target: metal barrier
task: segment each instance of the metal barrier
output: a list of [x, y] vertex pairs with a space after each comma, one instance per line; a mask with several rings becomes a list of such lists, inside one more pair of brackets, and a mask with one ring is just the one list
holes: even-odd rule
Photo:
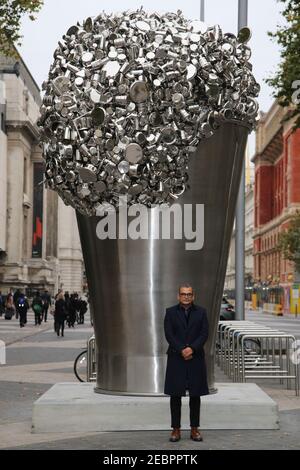
[[87, 343], [87, 382], [95, 382], [96, 380], [97, 374], [96, 359], [97, 355], [96, 348], [95, 336], [94, 335], [89, 338], [89, 339]]
[[236, 327], [240, 324], [245, 325], [249, 324], [250, 326], [254, 322], [246, 321], [220, 321], [218, 327], [217, 351], [216, 355], [218, 364], [222, 369], [226, 369], [226, 364], [228, 360], [228, 356], [230, 349], [230, 345], [228, 342], [228, 338], [226, 334], [226, 329], [230, 328], [231, 326]]
[[[268, 361], [272, 364], [268, 366], [263, 365], [261, 368], [259, 364], [257, 365], [249, 364], [247, 370], [245, 367], [243, 345], [244, 339], [253, 337], [253, 335], [248, 333], [242, 337], [241, 344], [241, 381], [244, 382], [248, 379], [263, 379], [280, 379], [281, 384], [283, 379], [287, 379], [287, 389], [291, 389], [291, 379], [293, 379], [295, 384], [295, 390], [296, 396], [299, 396], [298, 367], [297, 362], [293, 363], [290, 359], [291, 343], [295, 341], [294, 335], [284, 334], [280, 332], [278, 334], [274, 333], [273, 336], [261, 334], [257, 337], [270, 341], [272, 346], [271, 353], [272, 361]], [[277, 339], [281, 342], [285, 339], [286, 346], [285, 359], [282, 353], [282, 349], [280, 347], [280, 352], [278, 356], [278, 364], [277, 361], [277, 356], [275, 353], [275, 341]], [[267, 354], [269, 359], [269, 349], [267, 346]]]
[[286, 379], [287, 389], [291, 389], [291, 380], [294, 380], [295, 392], [299, 397], [299, 387], [298, 366], [297, 361], [292, 362], [291, 358], [292, 344], [295, 340], [294, 336], [278, 330], [250, 321], [220, 321], [218, 327], [216, 349], [216, 360], [221, 369], [235, 382], [244, 382], [249, 379], [278, 379], [282, 385]]
[[[278, 379], [282, 385], [286, 379], [287, 383], [287, 389], [291, 389], [291, 380], [294, 380], [296, 396], [299, 396], [298, 367], [298, 363], [292, 363], [290, 354], [292, 350], [291, 343], [295, 341], [294, 336], [251, 321], [220, 321], [218, 327], [218, 334], [216, 356], [217, 363], [226, 374], [235, 382], [245, 382], [250, 379]], [[97, 355], [95, 337], [94, 335], [89, 338], [87, 345], [87, 382], [96, 382], [97, 372], [96, 361]], [[252, 346], [246, 348], [246, 341], [252, 341]]]
[[[222, 344], [225, 351], [224, 358], [225, 359], [224, 366], [224, 372], [235, 381], [236, 379], [236, 368], [239, 363], [240, 355], [239, 344], [237, 336], [239, 332], [251, 332], [255, 333], [268, 332], [272, 331], [271, 328], [251, 322], [244, 322], [242, 321], [237, 324], [232, 323], [225, 325], [223, 332], [224, 338]], [[251, 351], [247, 354], [252, 357], [255, 355], [256, 357], [255, 351]], [[239, 352], [236, 355], [236, 349]]]
[[[251, 347], [250, 347], [247, 355], [247, 359], [261, 356], [261, 353], [257, 354], [256, 348], [261, 349], [261, 344], [257, 339], [257, 335], [263, 333], [267, 334], [272, 334], [273, 330], [271, 328], [260, 325], [248, 325], [246, 328], [242, 326], [238, 328], [233, 327], [229, 327], [225, 333], [225, 338], [227, 335], [227, 343], [229, 348], [230, 354], [229, 361], [228, 359], [227, 364], [226, 371], [230, 377], [232, 376], [234, 381], [238, 381], [238, 374], [240, 366], [241, 349], [240, 346], [240, 335], [248, 333], [252, 333], [251, 341], [253, 350], [251, 352]], [[245, 348], [243, 344], [244, 350], [245, 352]]]
[[[283, 332], [265, 328], [267, 329], [255, 330], [241, 330], [236, 333], [236, 341], [233, 346], [233, 360], [236, 366], [234, 369], [234, 377], [235, 381], [241, 381], [241, 372], [243, 368], [248, 367], [248, 368], [255, 367], [260, 368], [265, 367], [265, 369], [277, 369], [283, 366], [283, 356], [289, 352], [286, 347], [285, 352], [282, 347], [279, 354], [279, 361], [280, 365], [276, 365], [274, 361], [276, 360], [275, 343], [274, 338], [285, 338], [286, 334]], [[252, 339], [255, 338], [255, 341], [259, 341], [261, 354], [250, 354], [246, 360], [245, 355], [244, 341], [248, 338]], [[264, 340], [266, 340], [266, 344], [264, 344]], [[270, 346], [271, 348], [271, 354], [270, 351]]]

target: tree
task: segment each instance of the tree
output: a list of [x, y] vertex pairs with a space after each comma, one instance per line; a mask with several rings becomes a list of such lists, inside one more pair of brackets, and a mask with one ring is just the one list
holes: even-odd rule
[[0, 0], [0, 52], [6, 56], [18, 58], [18, 54], [14, 46], [15, 45], [21, 46], [20, 39], [23, 37], [20, 35], [21, 19], [23, 16], [28, 14], [32, 21], [36, 19], [33, 14], [39, 12], [43, 4], [43, 0]]
[[296, 209], [296, 212], [291, 219], [290, 224], [287, 231], [280, 233], [277, 247], [283, 254], [284, 258], [294, 262], [295, 266], [297, 272], [300, 273], [300, 211]]
[[286, 4], [282, 14], [285, 19], [287, 24], [283, 26], [277, 26], [277, 32], [268, 32], [268, 35], [274, 39], [281, 47], [281, 61], [274, 76], [264, 80], [274, 88], [273, 96], [278, 99], [278, 102], [281, 106], [290, 108], [287, 113], [284, 120], [287, 120], [296, 117], [293, 129], [294, 131], [300, 127], [300, 62], [299, 58], [300, 44], [300, 0], [276, 0]]

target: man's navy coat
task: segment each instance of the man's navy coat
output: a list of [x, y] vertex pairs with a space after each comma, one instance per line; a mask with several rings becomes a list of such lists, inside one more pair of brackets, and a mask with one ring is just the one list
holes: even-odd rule
[[[208, 337], [208, 322], [205, 308], [192, 304], [188, 325], [184, 312], [180, 307], [180, 303], [172, 307], [167, 308], [164, 321], [164, 329], [166, 338], [169, 345], [167, 352], [168, 356], [167, 363], [164, 392], [166, 395], [179, 396], [185, 396], [188, 388], [190, 396], [200, 396], [209, 394], [205, 358], [204, 345]], [[193, 349], [193, 358], [189, 360], [185, 360], [180, 353], [187, 345]]]

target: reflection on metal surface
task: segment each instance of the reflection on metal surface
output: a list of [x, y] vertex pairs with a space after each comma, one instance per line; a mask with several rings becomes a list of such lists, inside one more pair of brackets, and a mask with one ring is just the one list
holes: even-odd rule
[[[210, 336], [205, 348], [210, 389], [214, 388], [214, 367], [215, 339], [223, 288], [243, 158], [249, 128], [236, 123], [223, 123], [212, 137], [202, 142], [190, 163], [190, 191], [186, 192], [177, 200], [176, 204], [205, 204], [204, 247], [197, 251], [185, 250], [185, 239], [155, 239], [147, 240], [115, 239], [99, 240], [96, 235], [96, 227], [100, 217], [86, 217], [77, 212], [77, 216], [86, 269], [98, 351], [98, 377], [96, 390], [109, 393], [157, 395], [163, 393], [167, 346], [164, 336], [163, 322], [166, 308], [176, 303], [178, 285], [182, 282], [189, 282], [194, 286], [196, 293], [196, 302], [207, 309], [210, 326]], [[155, 232], [154, 215], [153, 211], [150, 218], [150, 231]]]

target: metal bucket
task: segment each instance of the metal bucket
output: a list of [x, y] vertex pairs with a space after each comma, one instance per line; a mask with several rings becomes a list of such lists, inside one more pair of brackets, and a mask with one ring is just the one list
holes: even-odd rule
[[[98, 354], [97, 381], [95, 391], [102, 393], [140, 395], [163, 395], [167, 345], [164, 335], [163, 321], [166, 307], [176, 304], [178, 286], [183, 282], [187, 282], [193, 286], [196, 294], [195, 303], [205, 307], [208, 313], [210, 329], [209, 339], [205, 345], [209, 387], [214, 392], [214, 367], [215, 341], [227, 263], [243, 160], [249, 129], [241, 123], [227, 122], [221, 125], [214, 135], [201, 143], [189, 163], [190, 187], [176, 202], [183, 208], [183, 204], [204, 204], [204, 244], [201, 250], [186, 250], [186, 239], [115, 239], [99, 240], [95, 230], [101, 217], [87, 217], [77, 213], [77, 217], [89, 289]], [[150, 222], [149, 231], [155, 231], [156, 218], [149, 211], [157, 210], [148, 208]]]

